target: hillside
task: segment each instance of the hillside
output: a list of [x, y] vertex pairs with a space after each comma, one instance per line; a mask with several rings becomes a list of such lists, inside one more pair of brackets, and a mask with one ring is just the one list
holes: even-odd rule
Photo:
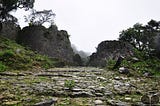
[[[132, 106], [142, 106], [143, 103], [148, 104], [158, 104], [160, 85], [159, 76], [145, 76], [132, 69], [129, 74], [123, 74], [118, 72], [118, 70], [110, 70], [114, 62], [110, 61], [108, 67], [103, 69], [96, 68], [90, 67], [73, 67], [55, 68], [58, 66], [62, 66], [65, 64], [55, 59], [51, 59], [46, 56], [40, 55], [24, 47], [17, 44], [13, 41], [9, 40], [5, 38], [0, 38], [0, 85], [0, 106], [45, 106], [53, 104], [55, 106]], [[138, 62], [136, 67], [141, 69], [147, 66], [141, 67], [146, 64], [143, 62]], [[148, 95], [153, 97], [152, 101], [148, 100]], [[123, 64], [126, 65], [128, 64], [125, 59]], [[133, 67], [130, 62], [128, 67], [132, 68]]]
[[60, 61], [57, 59], [50, 58], [46, 56], [38, 54], [38, 53], [32, 51], [27, 48], [17, 44], [16, 42], [3, 37], [0, 37], [0, 72], [4, 71], [24, 70], [31, 70], [35, 68], [49, 68], [53, 67], [58, 66]]

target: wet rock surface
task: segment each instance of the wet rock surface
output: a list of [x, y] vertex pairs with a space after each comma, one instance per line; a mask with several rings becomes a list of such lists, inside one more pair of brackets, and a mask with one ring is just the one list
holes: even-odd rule
[[[146, 92], [154, 90], [156, 92], [160, 91], [159, 79], [154, 79], [143, 77], [128, 76], [124, 74], [121, 74], [118, 72], [109, 71], [101, 69], [88, 67], [81, 67], [77, 68], [55, 68], [47, 70], [35, 71], [31, 71], [30, 73], [24, 72], [18, 73], [20, 72], [4, 73], [0, 73], [0, 105], [4, 106], [9, 105], [18, 105], [27, 106], [31, 105], [38, 106], [42, 106], [46, 103], [51, 103], [55, 106], [111, 106], [109, 105], [116, 106], [128, 106], [141, 104], [141, 98]], [[76, 84], [69, 90], [65, 84], [67, 80], [72, 80]], [[52, 98], [57, 98], [56, 100]]]

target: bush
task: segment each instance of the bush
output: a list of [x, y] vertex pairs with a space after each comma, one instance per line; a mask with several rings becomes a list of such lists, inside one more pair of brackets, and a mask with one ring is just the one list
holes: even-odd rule
[[112, 70], [115, 64], [116, 64], [116, 60], [110, 59], [109, 59], [107, 63], [107, 69]]
[[72, 87], [75, 87], [75, 81], [73, 80], [66, 80], [64, 84], [64, 86], [70, 89], [70, 90], [74, 88]]
[[1, 61], [0, 63], [0, 72], [2, 72], [6, 70], [7, 68]]
[[3, 58], [9, 58], [14, 56], [14, 52], [11, 50], [4, 50], [6, 51], [1, 51], [0, 53], [0, 57]]

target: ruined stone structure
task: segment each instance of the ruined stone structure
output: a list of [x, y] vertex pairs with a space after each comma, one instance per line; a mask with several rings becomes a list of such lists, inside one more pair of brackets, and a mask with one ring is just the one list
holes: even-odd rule
[[39, 53], [46, 55], [47, 55], [54, 58], [58, 58], [65, 61], [69, 62], [73, 62], [73, 55], [74, 55], [73, 51], [71, 47], [71, 43], [70, 42], [68, 33], [66, 31], [62, 30], [59, 31], [55, 25], [53, 25], [49, 28], [45, 28], [44, 26], [31, 26], [25, 27], [20, 31], [18, 36], [17, 38], [17, 42], [19, 43], [27, 46], [33, 50], [38, 52]]
[[111, 59], [117, 60], [119, 56], [122, 56], [127, 57], [133, 55], [133, 49], [132, 45], [129, 44], [129, 43], [118, 41], [105, 41], [101, 42], [98, 46], [96, 53], [92, 53], [91, 57], [90, 55], [89, 64], [91, 66], [98, 66], [102, 67], [106, 66], [108, 60]]
[[2, 36], [12, 40], [15, 40], [17, 36], [19, 31], [21, 30], [20, 26], [19, 26], [16, 24], [12, 22], [3, 22], [2, 24], [2, 28], [0, 32], [0, 36]]

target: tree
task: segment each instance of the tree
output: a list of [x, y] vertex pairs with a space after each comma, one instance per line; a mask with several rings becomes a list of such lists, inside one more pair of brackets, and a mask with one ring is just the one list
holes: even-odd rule
[[33, 8], [35, 0], [0, 0], [0, 20], [1, 22], [11, 20], [13, 19], [13, 21], [17, 21], [15, 20], [17, 19], [8, 13], [14, 10], [18, 10], [16, 9], [21, 8], [19, 9], [24, 8], [26, 10], [30, 10], [28, 9]]
[[160, 22], [158, 22], [154, 20], [150, 20], [148, 23], [148, 27], [152, 28], [154, 31], [154, 29], [158, 30], [160, 26]]
[[27, 22], [32, 25], [41, 25], [45, 23], [48, 23], [52, 25], [54, 24], [54, 20], [55, 14], [51, 11], [53, 10], [47, 10], [39, 11], [33, 10], [31, 14], [29, 16], [25, 16], [25, 22]]
[[138, 23], [133, 26], [132, 28], [128, 28], [127, 30], [124, 30], [120, 33], [119, 40], [128, 42], [134, 46], [136, 48], [141, 51], [144, 51], [147, 55], [151, 53], [155, 48], [154, 49], [155, 43], [154, 45], [155, 39], [155, 38], [159, 32], [160, 25], [159, 22], [155, 21], [156, 20], [153, 20], [149, 21], [147, 25], [143, 25]]

